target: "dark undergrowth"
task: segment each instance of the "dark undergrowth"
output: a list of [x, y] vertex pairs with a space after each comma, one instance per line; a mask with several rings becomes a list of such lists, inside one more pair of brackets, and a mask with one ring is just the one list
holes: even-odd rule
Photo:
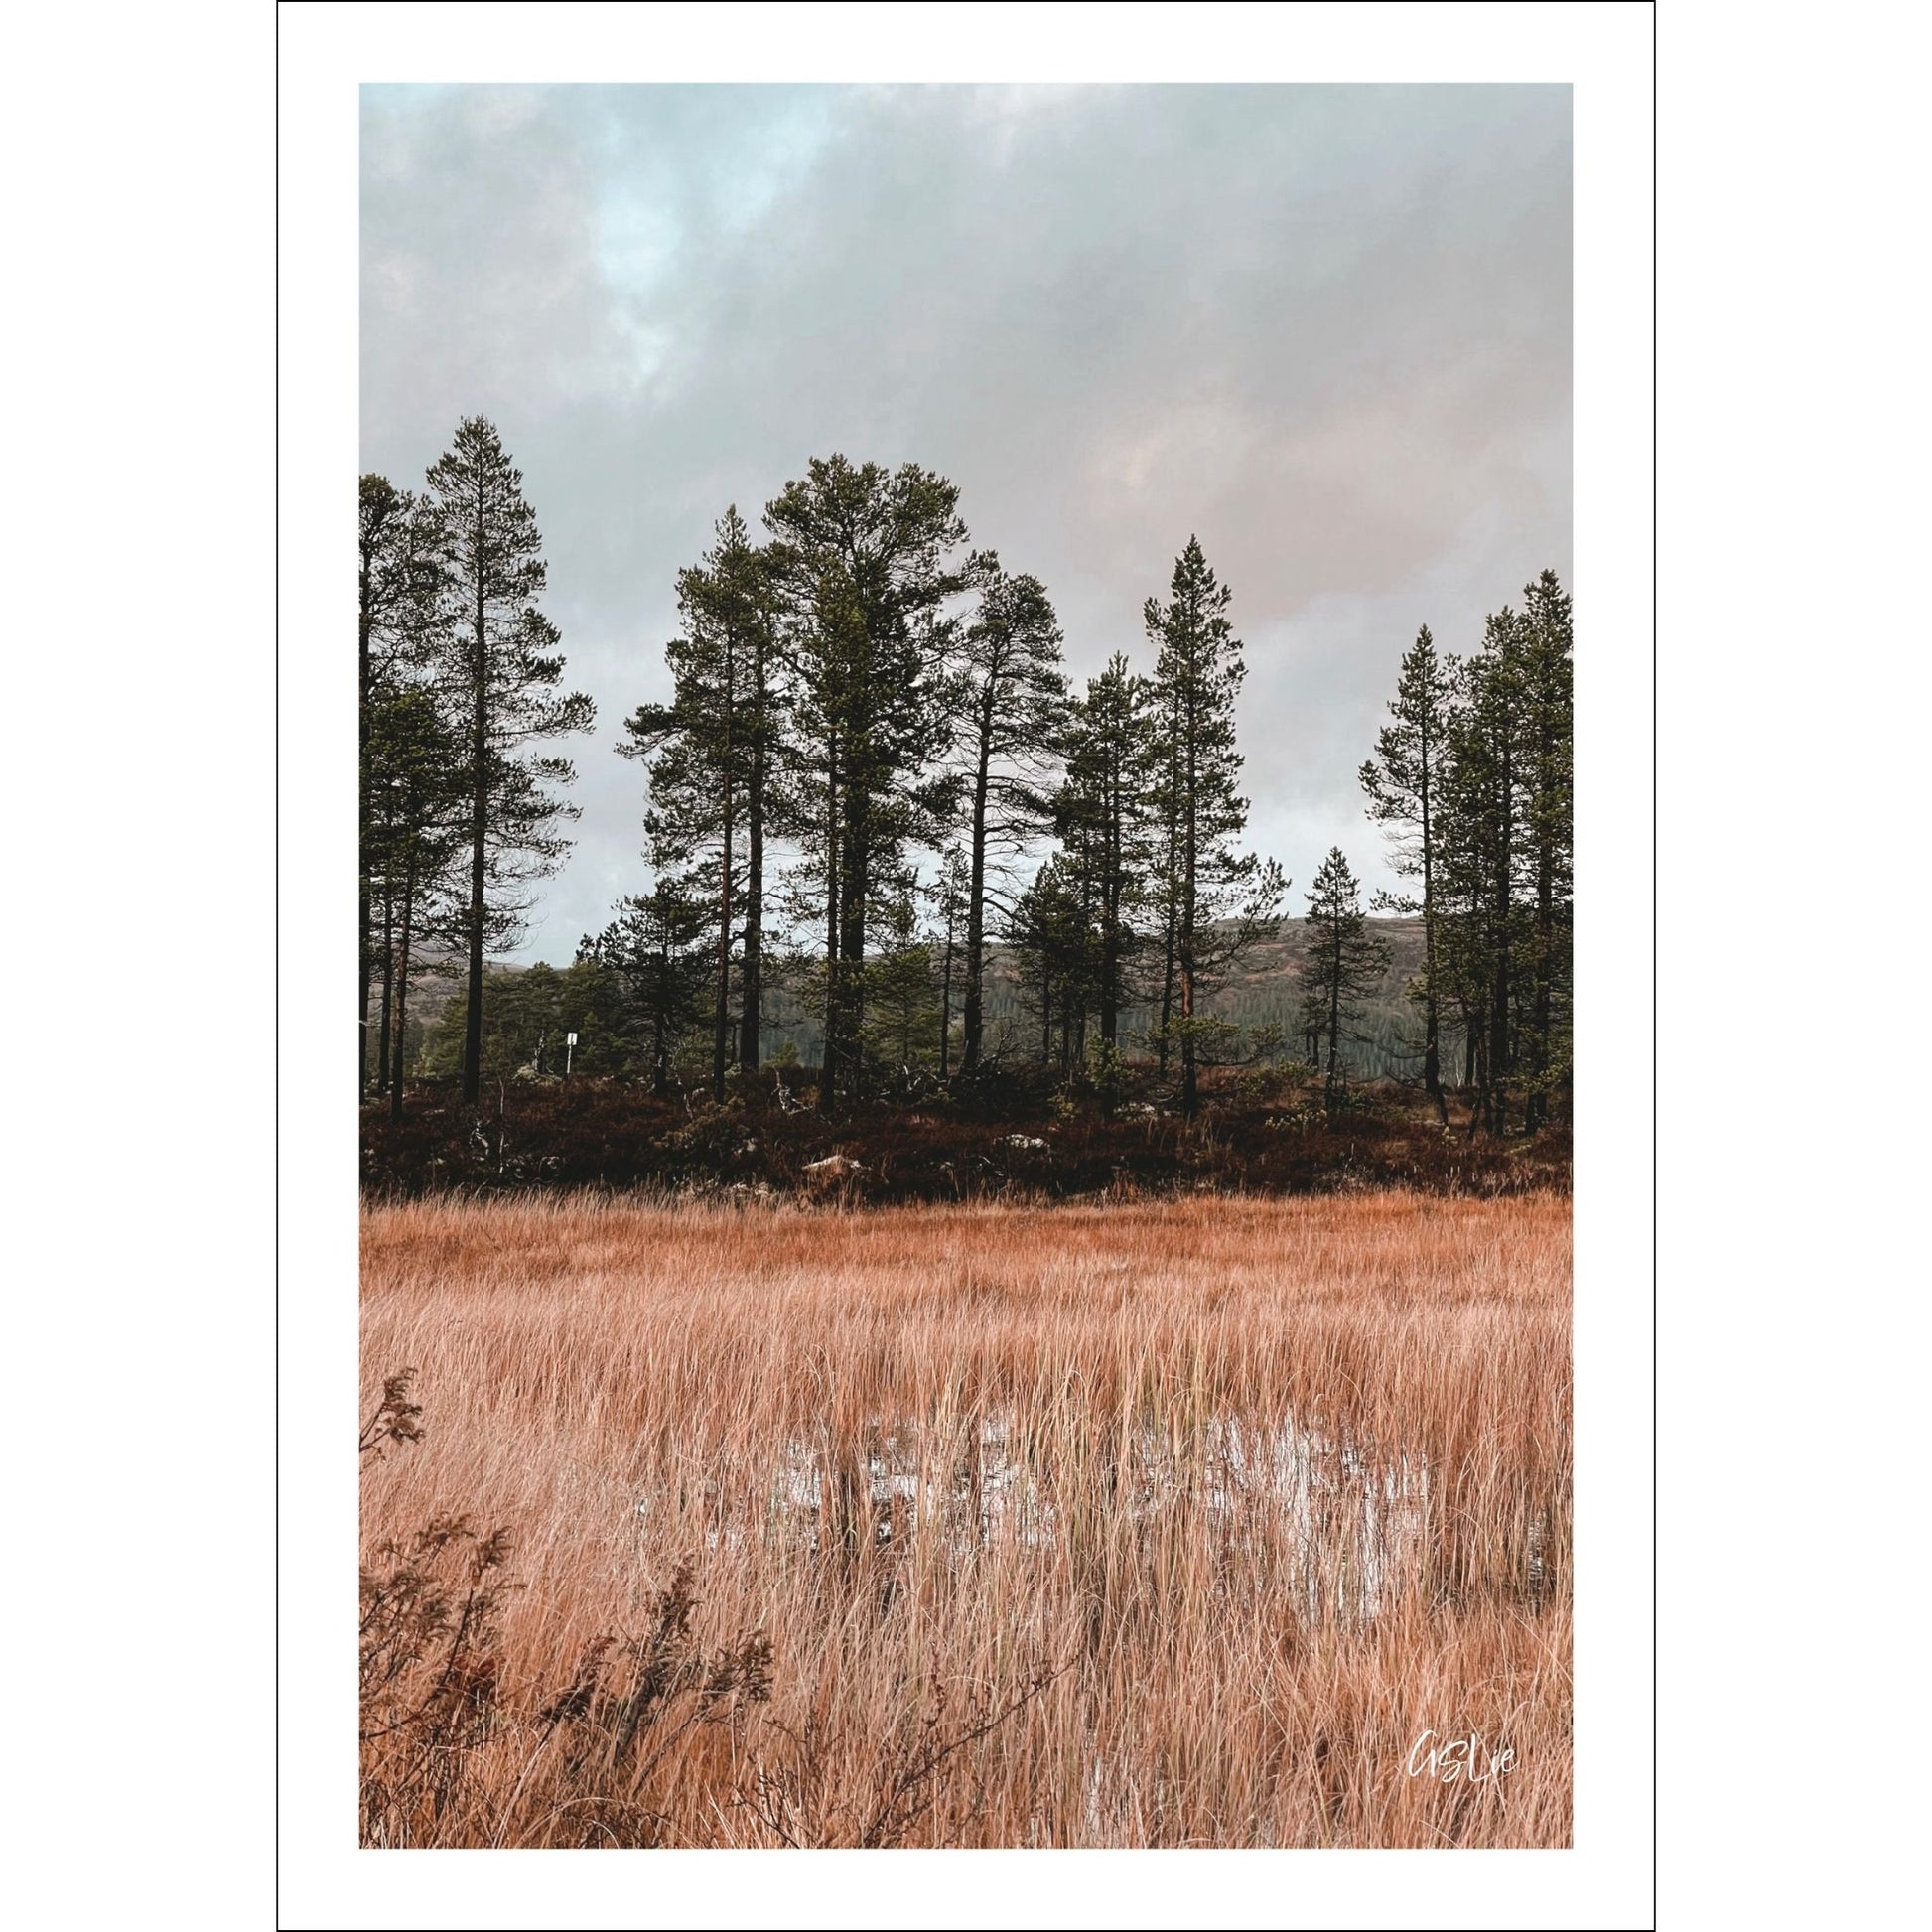
[[407, 1197], [449, 1190], [617, 1189], [748, 1197], [800, 1193], [869, 1204], [975, 1199], [1128, 1198], [1207, 1191], [1308, 1195], [1396, 1186], [1449, 1195], [1494, 1196], [1570, 1188], [1571, 1153], [1568, 1126], [1499, 1137], [1469, 1131], [1467, 1106], [1453, 1102], [1448, 1128], [1422, 1096], [1394, 1087], [1352, 1089], [1330, 1105], [1317, 1086], [1248, 1073], [1211, 1083], [1194, 1118], [1184, 1118], [1169, 1090], [1149, 1083], [1109, 1104], [1013, 1082], [967, 1094], [934, 1086], [916, 1095], [860, 1101], [831, 1120], [814, 1110], [810, 1085], [774, 1072], [743, 1084], [721, 1105], [695, 1092], [658, 1099], [644, 1085], [591, 1078], [491, 1087], [480, 1105], [463, 1105], [454, 1085], [412, 1089], [399, 1123], [383, 1108], [364, 1109], [361, 1143], [362, 1185], [374, 1197]]

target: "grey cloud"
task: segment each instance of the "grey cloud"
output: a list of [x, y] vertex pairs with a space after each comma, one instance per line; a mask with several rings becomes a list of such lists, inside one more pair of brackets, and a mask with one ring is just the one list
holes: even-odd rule
[[1227, 583], [1252, 666], [1243, 709], [1255, 842], [1306, 883], [1336, 840], [1374, 883], [1387, 881], [1355, 787], [1402, 650], [1425, 621], [1448, 648], [1470, 647], [1483, 618], [1545, 565], [1570, 570], [1571, 158], [1567, 87], [368, 89], [363, 106], [363, 465], [413, 483], [465, 412], [490, 414], [522, 466], [551, 556], [550, 611], [603, 723], [579, 754], [579, 850], [545, 895], [524, 956], [561, 958], [638, 879], [638, 772], [609, 752], [621, 716], [663, 687], [659, 646], [676, 621], [670, 584], [730, 500], [755, 513], [814, 453], [925, 462], [957, 481], [973, 537], [1049, 584], [1079, 672], [1121, 647], [1144, 658], [1139, 611], [1191, 531]]

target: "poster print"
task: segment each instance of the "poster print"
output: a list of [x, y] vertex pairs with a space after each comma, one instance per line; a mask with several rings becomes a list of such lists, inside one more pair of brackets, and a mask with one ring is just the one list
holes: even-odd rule
[[360, 1838], [365, 1848], [1565, 1848], [1572, 1840], [1571, 1515], [1572, 721], [1572, 108], [1568, 86], [449, 86], [362, 89], [357, 707], [362, 1247]]

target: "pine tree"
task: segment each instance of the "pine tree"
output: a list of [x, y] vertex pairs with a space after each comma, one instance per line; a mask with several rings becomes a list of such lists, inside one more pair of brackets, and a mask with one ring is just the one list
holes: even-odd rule
[[1145, 681], [1131, 673], [1125, 654], [1115, 653], [1074, 707], [1067, 737], [1066, 776], [1056, 801], [1055, 826], [1097, 923], [1095, 992], [1104, 1061], [1110, 1083], [1120, 1054], [1120, 1019], [1129, 999], [1129, 979], [1140, 938], [1133, 922], [1148, 897], [1149, 831], [1145, 799], [1152, 782], [1152, 755]]
[[1047, 860], [1012, 906], [1007, 933], [1019, 973], [1022, 1004], [1040, 1022], [1041, 1067], [1057, 1067], [1062, 1079], [1069, 1077], [1078, 1058], [1080, 1019], [1091, 1010], [1096, 947], [1078, 883], [1061, 855]]
[[691, 603], [718, 635], [729, 640], [734, 664], [733, 766], [742, 774], [745, 865], [742, 896], [741, 1000], [736, 1051], [739, 1065], [750, 1074], [760, 1064], [768, 841], [791, 827], [792, 803], [786, 761], [785, 710], [778, 651], [777, 597], [769, 551], [755, 544], [734, 503], [717, 526], [717, 541], [700, 572], [688, 574]]
[[383, 982], [382, 1016], [377, 1031], [378, 1092], [389, 1085], [390, 1010], [393, 991], [393, 886], [384, 900], [383, 937], [378, 945], [374, 908], [376, 890], [369, 865], [376, 817], [382, 809], [387, 779], [371, 757], [371, 735], [378, 708], [399, 690], [421, 680], [433, 655], [437, 577], [416, 498], [378, 475], [363, 475], [358, 485], [358, 738], [360, 755], [359, 990], [358, 1091], [366, 1089], [368, 1078], [367, 1018], [372, 984], [379, 972]]
[[595, 707], [584, 693], [552, 696], [564, 669], [557, 629], [536, 607], [547, 578], [536, 519], [495, 428], [482, 417], [462, 421], [450, 448], [427, 472], [425, 504], [442, 578], [446, 628], [441, 681], [460, 707], [465, 729], [464, 768], [470, 792], [470, 880], [464, 936], [469, 957], [462, 1092], [466, 1103], [477, 1100], [481, 1087], [484, 955], [511, 943], [523, 905], [514, 896], [516, 885], [555, 871], [569, 847], [557, 828], [578, 810], [547, 787], [571, 783], [575, 772], [567, 759], [531, 750], [542, 741], [591, 729]]
[[[778, 728], [767, 578], [734, 505], [717, 526], [716, 543], [700, 564], [678, 573], [677, 594], [684, 628], [664, 649], [674, 686], [670, 705], [641, 705], [626, 723], [621, 753], [650, 762], [650, 803], [646, 827], [654, 869], [679, 873], [686, 892], [702, 892], [715, 908], [712, 1090], [722, 1101], [731, 1062], [757, 1067], [761, 988], [764, 840], [775, 797], [773, 754]], [[742, 948], [741, 1007], [734, 1015], [732, 1001], [734, 948]]]
[[1528, 966], [1532, 994], [1526, 1029], [1528, 1049], [1526, 1127], [1540, 1127], [1566, 1089], [1570, 1072], [1572, 906], [1574, 884], [1572, 673], [1573, 628], [1572, 602], [1551, 570], [1524, 589], [1524, 607], [1515, 632], [1524, 741], [1519, 766], [1525, 793], [1522, 814], [1534, 899]]
[[1049, 791], [1056, 741], [1064, 725], [1069, 696], [1061, 662], [1061, 633], [1044, 588], [1032, 575], [1008, 576], [991, 556], [976, 560], [981, 587], [978, 614], [961, 634], [958, 687], [963, 704], [968, 766], [967, 881], [961, 1073], [969, 1079], [980, 1070], [984, 1025], [984, 971], [988, 905], [1013, 858], [1040, 835], [1050, 823]]
[[1460, 665], [1450, 660], [1452, 696], [1445, 734], [1436, 834], [1437, 973], [1444, 999], [1458, 1009], [1465, 1037], [1464, 1081], [1475, 1090], [1469, 1130], [1504, 1134], [1519, 1100], [1526, 1128], [1535, 1129], [1564, 1101], [1570, 1075], [1572, 883], [1572, 603], [1551, 571], [1525, 588], [1523, 609], [1505, 608], [1486, 619], [1481, 648]]
[[1443, 799], [1443, 884], [1450, 914], [1439, 939], [1439, 958], [1459, 1004], [1469, 1044], [1467, 1074], [1476, 1091], [1470, 1127], [1501, 1135], [1507, 1128], [1511, 1086], [1516, 1072], [1516, 1025], [1523, 935], [1519, 891], [1525, 855], [1522, 816], [1523, 696], [1516, 643], [1517, 614], [1508, 607], [1486, 619], [1482, 648], [1460, 664], [1449, 728]]
[[676, 880], [660, 878], [649, 893], [621, 899], [613, 922], [600, 934], [583, 942], [579, 952], [618, 974], [625, 987], [644, 1063], [648, 1066], [654, 1095], [661, 1099], [668, 1095], [671, 1069], [681, 1042], [697, 1024], [709, 975], [706, 905], [684, 894]]
[[1378, 734], [1376, 759], [1363, 763], [1359, 773], [1371, 817], [1390, 827], [1395, 868], [1401, 875], [1421, 880], [1421, 897], [1379, 894], [1377, 909], [1422, 914], [1425, 966], [1414, 991], [1423, 1006], [1425, 1031], [1423, 1075], [1425, 1089], [1447, 1124], [1448, 1108], [1441, 1077], [1441, 983], [1437, 969], [1439, 825], [1442, 803], [1442, 768], [1446, 758], [1455, 661], [1439, 659], [1430, 630], [1425, 625], [1402, 660], [1396, 696], [1388, 707], [1393, 721]]
[[783, 642], [792, 684], [798, 743], [814, 747], [806, 776], [807, 855], [821, 867], [826, 934], [825, 1062], [820, 1101], [829, 1111], [859, 1083], [862, 1058], [868, 921], [880, 907], [879, 881], [893, 873], [908, 836], [932, 834], [948, 790], [921, 782], [947, 736], [943, 672], [954, 629], [943, 608], [969, 581], [953, 557], [966, 540], [955, 484], [910, 463], [895, 472], [837, 457], [816, 460], [765, 508], [774, 582], [785, 601]]
[[941, 854], [934, 896], [942, 941], [939, 1072], [943, 1080], [949, 1073], [955, 967], [964, 933], [969, 872], [965, 858], [956, 845], [949, 845]]
[[384, 935], [381, 1074], [394, 1119], [402, 1116], [409, 996], [417, 946], [426, 939], [446, 940], [457, 932], [455, 863], [463, 850], [465, 789], [460, 739], [442, 715], [432, 689], [408, 684], [381, 697], [371, 709], [364, 748], [372, 804], [363, 839], [363, 875], [379, 879], [384, 909]]
[[[383, 477], [368, 474], [360, 478], [358, 497], [358, 576], [359, 661], [358, 736], [360, 767], [359, 957], [358, 1095], [366, 1091], [369, 1077], [367, 1024], [371, 987], [376, 973], [369, 850], [375, 798], [369, 759], [369, 739], [377, 676], [375, 636], [393, 585], [394, 530], [405, 514], [405, 497]], [[387, 1040], [386, 1013], [377, 1037]]]
[[[1150, 866], [1150, 900], [1161, 930], [1161, 979], [1153, 1037], [1160, 1077], [1166, 1081], [1176, 1035], [1174, 1020], [1179, 924], [1183, 897], [1184, 800], [1184, 729], [1177, 709], [1180, 692], [1173, 684], [1154, 683], [1149, 690], [1149, 814], [1152, 825], [1152, 856]], [[1157, 608], [1150, 599], [1146, 609], [1151, 619]]]
[[940, 1044], [940, 1011], [932, 939], [918, 929], [914, 897], [909, 892], [874, 921], [879, 945], [866, 967], [866, 1021], [868, 1043], [875, 1057], [896, 1065], [908, 1075], [934, 1061]]
[[1149, 598], [1144, 621], [1158, 648], [1152, 711], [1159, 734], [1156, 802], [1165, 848], [1157, 870], [1169, 946], [1160, 1038], [1178, 1035], [1184, 1112], [1197, 1111], [1203, 1000], [1242, 952], [1278, 928], [1287, 883], [1275, 862], [1237, 852], [1233, 842], [1246, 829], [1247, 801], [1237, 791], [1241, 760], [1235, 742], [1234, 701], [1246, 672], [1240, 643], [1226, 615], [1232, 593], [1218, 582], [1193, 536], [1174, 566], [1167, 606]]
[[1325, 1044], [1325, 1088], [1330, 1106], [1338, 1100], [1342, 1086], [1342, 1042], [1364, 1043], [1366, 1036], [1359, 1032], [1363, 1001], [1379, 984], [1388, 969], [1391, 951], [1386, 941], [1369, 933], [1359, 899], [1359, 886], [1338, 846], [1329, 850], [1308, 895], [1308, 934], [1303, 966], [1303, 1032]]

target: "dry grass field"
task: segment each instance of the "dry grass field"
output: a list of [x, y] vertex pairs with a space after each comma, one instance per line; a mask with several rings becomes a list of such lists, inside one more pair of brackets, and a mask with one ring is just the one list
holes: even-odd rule
[[[363, 1839], [372, 1846], [1563, 1846], [1570, 1842], [1570, 1211], [1563, 1196], [1478, 1200], [1386, 1193], [1296, 1200], [1223, 1198], [1099, 1208], [726, 1209], [569, 1196], [369, 1206], [363, 1224]], [[1479, 1780], [1417, 1741], [1478, 1737]]]

